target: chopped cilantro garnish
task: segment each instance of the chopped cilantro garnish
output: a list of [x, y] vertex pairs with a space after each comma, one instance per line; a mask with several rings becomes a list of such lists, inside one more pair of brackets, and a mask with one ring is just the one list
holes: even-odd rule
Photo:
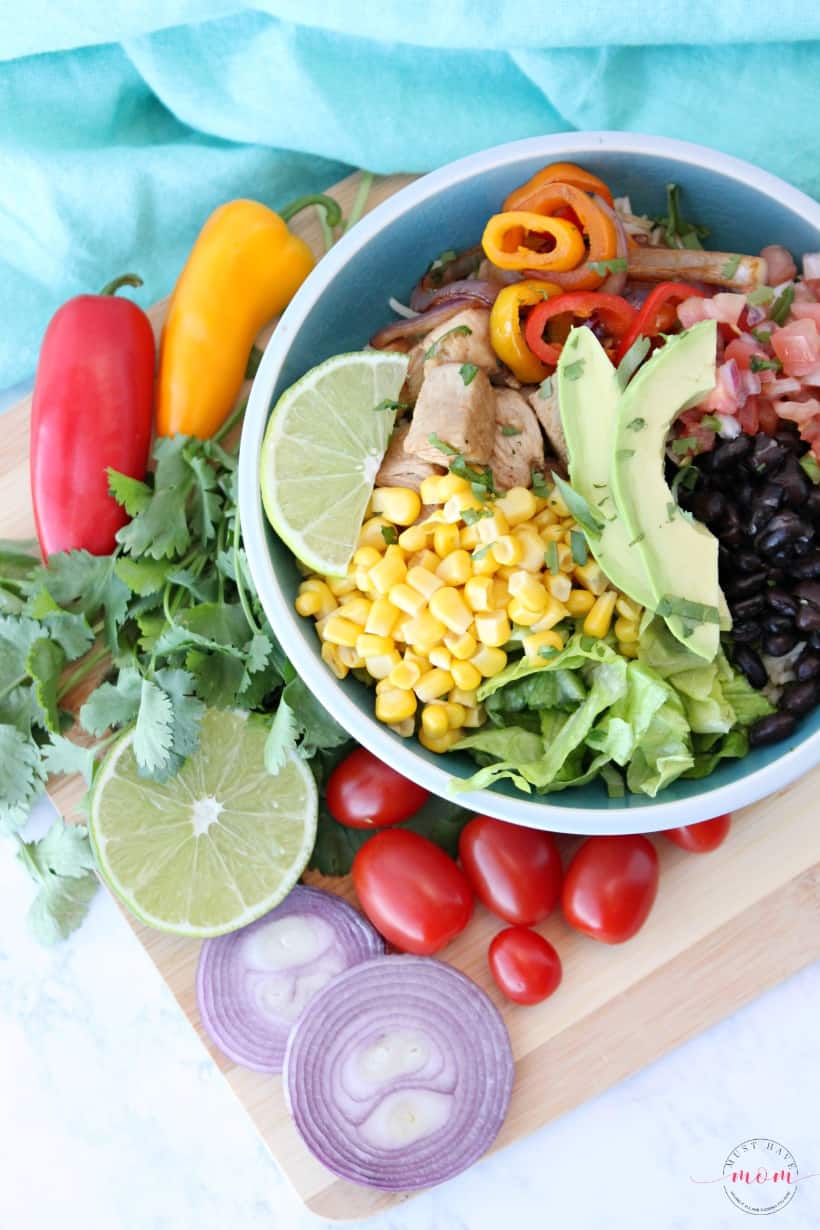
[[564, 374], [568, 380], [575, 381], [582, 377], [585, 364], [584, 359], [580, 359], [567, 365], [563, 370]]
[[486, 498], [487, 494], [495, 495], [496, 491], [494, 485], [492, 472], [488, 466], [478, 468], [469, 464], [463, 456], [458, 454], [450, 464], [450, 471], [470, 483], [475, 494], [476, 488], [480, 488], [483, 493], [480, 498]]
[[616, 450], [615, 455], [616, 460], [628, 460], [635, 456], [635, 450], [633, 449], [624, 448]]
[[811, 452], [804, 455], [800, 460], [800, 465], [814, 484], [820, 484], [820, 465]]
[[555, 541], [550, 541], [545, 550], [545, 562], [547, 567], [552, 575], [557, 575], [560, 570], [560, 566], [557, 545]]
[[465, 363], [460, 366], [459, 370], [463, 383], [468, 387], [478, 373], [478, 367], [472, 363]]
[[448, 443], [444, 441], [435, 433], [428, 434], [428, 441], [437, 449], [447, 455], [456, 457], [460, 455], [457, 449]]
[[662, 616], [676, 616], [682, 619], [696, 623], [710, 623], [719, 624], [720, 620], [719, 610], [716, 606], [708, 605], [668, 594], [663, 596], [657, 607], [657, 612]]
[[531, 485], [533, 493], [537, 498], [543, 499], [547, 499], [552, 492], [552, 488], [546, 481], [542, 473], [533, 469], [531, 472]]
[[616, 371], [616, 379], [621, 390], [625, 389], [629, 381], [648, 353], [651, 347], [650, 338], [640, 334], [634, 341], [622, 359]]
[[486, 506], [480, 509], [467, 508], [461, 509], [461, 515], [466, 525], [471, 526], [481, 519], [489, 517], [493, 515], [491, 508]]
[[772, 331], [763, 329], [751, 329], [751, 335], [762, 345], [767, 345], [770, 343], [772, 335]]
[[521, 429], [508, 425], [502, 425], [501, 430], [501, 434], [505, 437], [514, 437], [522, 434]]
[[644, 429], [647, 425], [646, 419], [641, 417], [636, 417], [627, 424], [627, 430], [640, 431]]
[[488, 544], [472, 552], [472, 559], [478, 561], [486, 557], [492, 544]]
[[721, 429], [722, 425], [719, 418], [715, 415], [707, 414], [700, 420], [701, 426], [718, 433]]
[[676, 455], [682, 456], [691, 451], [698, 449], [700, 444], [699, 438], [694, 436], [685, 436], [672, 441], [671, 448]]
[[545, 399], [551, 397], [553, 394], [553, 376], [548, 376], [540, 383], [538, 394], [539, 398]]
[[774, 298], [774, 292], [772, 288], [767, 286], [759, 286], [747, 294], [746, 298], [748, 303], [753, 306], [765, 306], [772, 302]]
[[693, 490], [700, 478], [700, 471], [696, 466], [686, 463], [684, 463], [675, 475], [671, 485], [672, 494], [676, 496], [679, 489], [687, 491]]
[[390, 525], [381, 526], [381, 532], [385, 542], [388, 545], [394, 545], [398, 543], [398, 534], [396, 528]]
[[436, 258], [431, 262], [426, 271], [426, 276], [428, 276], [434, 285], [440, 285], [443, 277], [443, 272], [445, 267], [456, 259], [459, 254], [454, 250], [445, 250]]
[[667, 184], [667, 215], [654, 217], [654, 221], [663, 228], [666, 242], [671, 247], [678, 246], [677, 240], [686, 249], [702, 249], [700, 240], [708, 236], [710, 228], [683, 220], [680, 209], [680, 187], [676, 184]]
[[788, 284], [777, 298], [774, 303], [769, 312], [769, 316], [772, 321], [779, 326], [784, 325], [791, 309], [795, 294], [794, 286]]
[[595, 273], [602, 277], [609, 273], [617, 273], [626, 272], [627, 268], [627, 260], [622, 257], [617, 257], [605, 260], [589, 262], [589, 268]]
[[783, 365], [778, 358], [766, 359], [756, 355], [752, 355], [750, 362], [750, 370], [754, 373], [766, 370], [779, 371]]
[[570, 542], [572, 558], [576, 565], [583, 566], [587, 563], [588, 557], [588, 551], [586, 537], [583, 531], [572, 529], [570, 535]]
[[411, 409], [410, 404], [390, 399], [384, 399], [379, 403], [373, 407], [374, 411], [390, 411], [388, 410], [402, 411]]
[[633, 539], [627, 544], [631, 547], [640, 543], [644, 540], [646, 536], [645, 532], [642, 531]]
[[551, 658], [559, 652], [554, 646], [542, 645], [538, 651], [538, 656], [545, 659]]
[[667, 516], [667, 522], [670, 523], [673, 521], [677, 511], [677, 504], [673, 501], [669, 501], [666, 506]]
[[424, 360], [428, 360], [436, 355], [441, 345], [447, 337], [456, 336], [467, 336], [472, 334], [471, 328], [465, 325], [458, 325], [448, 330], [427, 348], [424, 354]]
[[570, 513], [581, 527], [589, 533], [598, 535], [603, 527], [603, 523], [592, 509], [586, 499], [574, 490], [572, 486], [553, 472], [552, 476], [559, 493], [563, 499]]
[[740, 254], [732, 254], [721, 269], [721, 276], [727, 280], [733, 279], [738, 269], [741, 259]]

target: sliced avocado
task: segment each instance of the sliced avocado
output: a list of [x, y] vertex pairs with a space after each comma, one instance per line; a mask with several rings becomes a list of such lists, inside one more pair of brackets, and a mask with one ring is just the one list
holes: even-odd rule
[[664, 619], [674, 636], [700, 657], [711, 661], [717, 655], [723, 604], [718, 578], [718, 541], [707, 529], [680, 511], [664, 476], [665, 443], [672, 423], [683, 410], [699, 402], [715, 385], [716, 323], [709, 319], [668, 340], [636, 374], [619, 401], [610, 477], [615, 502], [642, 557], [654, 598], [651, 604]]
[[557, 371], [560, 414], [569, 453], [570, 478], [573, 488], [583, 497], [603, 526], [599, 535], [587, 534], [592, 553], [613, 584], [635, 601], [654, 609], [655, 601], [642, 556], [631, 543], [632, 537], [624, 520], [618, 515], [610, 482], [610, 471], [614, 445], [617, 407], [621, 394], [614, 367], [592, 331], [587, 328], [573, 328], [562, 351]]

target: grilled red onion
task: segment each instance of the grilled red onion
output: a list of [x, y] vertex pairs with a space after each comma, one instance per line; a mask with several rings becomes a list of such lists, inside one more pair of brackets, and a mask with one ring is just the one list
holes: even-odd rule
[[431, 958], [404, 955], [375, 958], [342, 973], [316, 995], [289, 1036], [283, 1074], [286, 1097], [296, 1127], [310, 1151], [333, 1173], [353, 1182], [390, 1191], [409, 1191], [440, 1183], [467, 1168], [483, 1154], [495, 1138], [506, 1115], [513, 1081], [513, 1061], [508, 1035], [500, 1015], [485, 993], [460, 972]]
[[[609, 217], [615, 227], [617, 239], [616, 258], [627, 261], [629, 249], [626, 232], [619, 214], [613, 209], [596, 193], [593, 198], [599, 209]], [[628, 272], [625, 267], [621, 272], [609, 274], [599, 288], [600, 292], [616, 295], [621, 295], [626, 284]]]
[[486, 306], [486, 302], [472, 295], [459, 294], [435, 304], [412, 319], [400, 319], [380, 329], [370, 340], [369, 346], [378, 349], [388, 349], [398, 341], [412, 341], [425, 335], [438, 325], [449, 319], [467, 307], [479, 305]]
[[416, 287], [410, 296], [410, 307], [416, 311], [423, 312], [429, 308], [465, 295], [481, 306], [491, 307], [501, 287], [499, 282], [475, 278], [465, 278], [434, 288]]
[[205, 1031], [220, 1050], [239, 1065], [262, 1073], [281, 1072], [287, 1039], [295, 1021], [312, 997], [339, 973], [384, 951], [384, 942], [367, 920], [342, 898], [320, 890], [297, 885], [278, 907], [262, 918], [235, 932], [205, 941], [200, 954], [196, 989], [200, 1016]]

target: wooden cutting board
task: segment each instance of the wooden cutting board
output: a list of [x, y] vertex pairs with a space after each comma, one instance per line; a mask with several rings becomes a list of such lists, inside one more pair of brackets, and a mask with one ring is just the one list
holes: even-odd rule
[[[555, 916], [539, 929], [558, 947], [564, 966], [564, 983], [551, 1001], [524, 1009], [505, 1002], [491, 983], [486, 966], [486, 948], [501, 924], [480, 907], [466, 932], [446, 950], [445, 957], [486, 989], [505, 1016], [516, 1060], [516, 1079], [509, 1115], [493, 1148], [501, 1148], [607, 1088], [725, 1016], [820, 955], [820, 767], [789, 788], [737, 814], [729, 841], [714, 854], [689, 856], [663, 838], [655, 838], [662, 866], [660, 894], [647, 925], [632, 941], [614, 949], [583, 938]], [[151, 931], [128, 917], [135, 932], [301, 1198], [318, 1215], [331, 1219], [361, 1218], [402, 1199], [338, 1180], [307, 1152], [290, 1123], [283, 1100], [280, 1080], [241, 1069], [213, 1050], [201, 1029], [194, 992], [199, 943]], [[0, 446], [0, 538], [33, 537], [27, 460], [29, 400], [3, 416]], [[69, 818], [84, 788], [76, 778], [52, 781], [50, 793], [60, 811]], [[314, 214], [300, 216], [293, 226], [320, 252], [320, 229]], [[410, 181], [393, 176], [377, 183], [368, 200], [370, 208]], [[331, 189], [347, 211], [356, 195], [358, 175]], [[309, 880], [352, 898], [350, 880], [327, 880], [312, 874]], [[150, 310], [157, 329], [166, 309], [163, 301]], [[569, 854], [578, 840], [560, 837], [563, 853]]]

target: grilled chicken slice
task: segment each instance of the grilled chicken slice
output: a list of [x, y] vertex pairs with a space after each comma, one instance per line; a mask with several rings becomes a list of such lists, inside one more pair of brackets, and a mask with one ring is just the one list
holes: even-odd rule
[[425, 364], [425, 375], [416, 404], [405, 447], [408, 452], [425, 461], [447, 466], [451, 455], [444, 452], [431, 442], [431, 437], [436, 437], [470, 460], [482, 463], [488, 462], [494, 448], [496, 415], [495, 395], [484, 370], [464, 370], [462, 362], [449, 362], [440, 364]]
[[546, 435], [553, 450], [565, 467], [568, 463], [569, 458], [567, 446], [560, 417], [560, 412], [557, 389], [557, 380], [553, 379], [552, 386], [554, 391], [545, 397], [542, 392], [543, 386], [537, 388], [529, 394], [528, 401]]
[[466, 308], [435, 328], [410, 350], [408, 372], [402, 392], [401, 400], [413, 403], [417, 400], [425, 373], [429, 366], [447, 363], [472, 363], [490, 375], [496, 375], [501, 369], [490, 341], [489, 310], [480, 308]]
[[388, 449], [376, 477], [376, 486], [397, 486], [410, 488], [419, 492], [424, 478], [445, 472], [444, 467], [430, 463], [407, 451], [406, 442], [410, 427], [406, 424], [396, 428], [391, 437]]
[[495, 391], [496, 405], [496, 424], [494, 445], [489, 464], [492, 471], [495, 485], [498, 490], [507, 490], [515, 486], [531, 487], [531, 473], [533, 469], [542, 471], [544, 463], [544, 451], [542, 435], [537, 418], [521, 394], [511, 389], [499, 388]]

